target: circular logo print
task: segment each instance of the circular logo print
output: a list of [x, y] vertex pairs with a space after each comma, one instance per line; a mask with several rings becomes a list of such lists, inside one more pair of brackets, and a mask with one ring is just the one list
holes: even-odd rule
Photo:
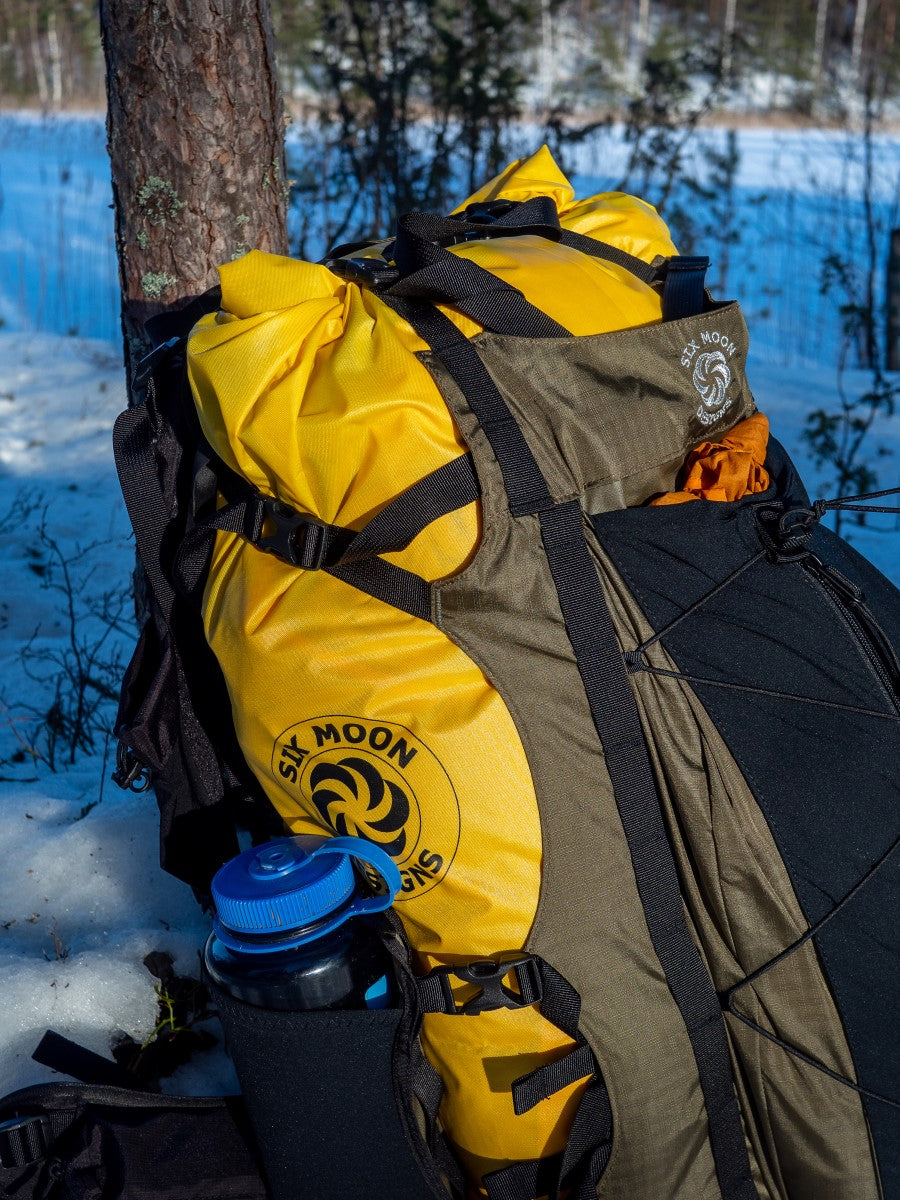
[[399, 900], [410, 899], [431, 890], [446, 874], [456, 854], [460, 831], [459, 805], [452, 783], [438, 759], [421, 740], [401, 725], [357, 717], [334, 715], [307, 720], [287, 728], [274, 743], [271, 773], [313, 819], [331, 828], [337, 835], [363, 837], [379, 846], [395, 860], [403, 881]]
[[720, 350], [701, 353], [695, 360], [693, 379], [693, 383], [701, 398], [705, 407], [709, 410], [715, 410], [723, 406], [727, 389], [731, 381], [731, 371], [724, 354]]

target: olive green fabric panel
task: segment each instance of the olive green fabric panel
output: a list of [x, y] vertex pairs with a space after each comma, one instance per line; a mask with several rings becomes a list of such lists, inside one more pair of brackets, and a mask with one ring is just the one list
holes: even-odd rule
[[482, 486], [483, 538], [475, 557], [458, 576], [435, 586], [435, 618], [448, 635], [477, 663], [502, 695], [516, 723], [531, 769], [541, 811], [543, 854], [541, 898], [527, 949], [545, 958], [570, 981], [582, 997], [581, 1027], [596, 1055], [610, 1093], [615, 1128], [612, 1156], [597, 1192], [608, 1200], [718, 1200], [720, 1194], [708, 1138], [708, 1125], [690, 1041], [651, 944], [613, 792], [546, 561], [537, 517], [511, 519], [499, 469], [484, 435], [458, 391], [437, 364], [429, 363], [474, 456]]
[[552, 339], [520, 339], [483, 332], [472, 341], [518, 423], [556, 501], [585, 497], [586, 512], [595, 512], [641, 504], [657, 493], [672, 490], [688, 450], [703, 440], [714, 440], [756, 410], [744, 373], [748, 341], [745, 323], [737, 304], [732, 303], [700, 316], [594, 336]]
[[[641, 672], [633, 680], [693, 928], [718, 991], [727, 989], [796, 940], [808, 927], [766, 821], [731, 754], [691, 687], [681, 680]], [[808, 1066], [733, 1018], [727, 1018], [742, 1109], [760, 1184], [777, 1200], [877, 1200], [880, 1194], [865, 1115], [859, 1095]], [[812, 944], [806, 945], [741, 994], [740, 1007], [757, 1023], [849, 1077], [856, 1078], [842, 1024]], [[625, 649], [633, 648], [653, 634], [642, 613], [591, 531], [588, 541], [599, 568], [617, 631]], [[658, 643], [646, 651], [652, 665], [672, 670], [677, 667]]]

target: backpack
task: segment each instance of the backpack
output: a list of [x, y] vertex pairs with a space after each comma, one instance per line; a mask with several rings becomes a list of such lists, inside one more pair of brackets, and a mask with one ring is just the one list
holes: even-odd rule
[[[405, 1015], [393, 1047], [394, 1096], [428, 1196], [485, 1195], [491, 1200], [605, 1196], [611, 1200], [858, 1200], [900, 1194], [897, 883], [900, 599], [895, 588], [821, 522], [830, 505], [810, 501], [787, 455], [758, 414], [744, 374], [748, 338], [738, 305], [707, 296], [704, 259], [679, 257], [652, 208], [618, 193], [578, 201], [546, 150], [502, 173], [447, 219], [409, 213], [390, 241], [337, 248], [322, 265], [252, 253], [221, 268], [222, 291], [162, 321], [115, 436], [117, 464], [147, 578], [151, 616], [124, 682], [118, 723], [120, 783], [154, 786], [161, 810], [163, 864], [205, 895], [213, 870], [235, 850], [234, 821], [267, 814], [293, 833], [360, 834], [382, 845], [402, 870], [396, 935], [408, 941]], [[299, 1118], [297, 1139], [322, 1136], [313, 1110]]]

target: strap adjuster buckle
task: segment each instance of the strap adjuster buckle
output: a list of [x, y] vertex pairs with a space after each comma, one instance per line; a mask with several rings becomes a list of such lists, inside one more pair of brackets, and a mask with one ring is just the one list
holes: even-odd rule
[[263, 514], [275, 527], [270, 534], [260, 534], [255, 543], [260, 550], [272, 554], [293, 565], [308, 570], [316, 570], [322, 567], [329, 544], [326, 524], [309, 515], [299, 513], [284, 502], [271, 498], [263, 498]]
[[52, 1142], [52, 1134], [50, 1122], [47, 1115], [33, 1115], [21, 1116], [0, 1122], [0, 1167], [5, 1169], [25, 1167], [42, 1160], [46, 1157]]
[[183, 339], [179, 337], [172, 337], [155, 347], [138, 362], [132, 381], [133, 388], [139, 389], [145, 386], [154, 370], [173, 353], [175, 349]]
[[[457, 966], [436, 968], [434, 974], [438, 977], [446, 1003], [445, 1011], [449, 1014], [475, 1015], [500, 1008], [518, 1009], [530, 1006], [541, 1000], [543, 992], [542, 979], [535, 959], [529, 955], [509, 960], [479, 960]], [[449, 983], [450, 974], [460, 980], [481, 987], [481, 992], [462, 1005], [457, 1004]], [[515, 975], [520, 991], [515, 991], [502, 982], [510, 972]]]

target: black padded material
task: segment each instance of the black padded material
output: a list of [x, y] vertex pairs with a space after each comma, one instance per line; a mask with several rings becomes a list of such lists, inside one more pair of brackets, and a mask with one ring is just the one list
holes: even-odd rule
[[18, 1155], [20, 1162], [12, 1163], [14, 1144], [0, 1133], [7, 1155], [0, 1153], [0, 1196], [24, 1200], [175, 1200], [267, 1200], [241, 1098], [163, 1096], [106, 1086], [54, 1083], [25, 1088], [0, 1100], [0, 1127], [41, 1130], [40, 1135], [19, 1140], [31, 1152]]
[[[821, 920], [870, 871], [900, 835], [900, 699], [885, 682], [891, 669], [879, 669], [863, 624], [847, 616], [824, 585], [815, 559], [776, 563], [763, 558], [661, 636], [662, 644], [688, 679], [731, 750], [767, 820], [809, 923]], [[591, 519], [599, 539], [655, 630], [662, 630], [760, 549], [753, 508], [766, 496], [730, 503], [703, 502], [604, 513]], [[900, 1037], [896, 1036], [900, 1001], [900, 853], [892, 853], [853, 898], [814, 939], [842, 1018], [861, 1087], [900, 1100]], [[900, 592], [832, 532], [819, 526], [808, 544], [821, 563], [835, 567], [865, 594], [867, 610], [896, 648], [900, 643]], [[900, 1121], [895, 1107], [864, 1097], [886, 1196], [900, 1196]], [[776, 444], [768, 462], [777, 482], [771, 494], [791, 493], [796, 503], [806, 501], [790, 465]], [[790, 959], [777, 967], [779, 986], [789, 985]]]
[[244, 1003], [212, 985], [211, 989], [225, 1029], [229, 1052], [234, 1060], [261, 1155], [271, 1200], [423, 1200], [435, 1200], [411, 1147], [407, 1122], [396, 1104], [392, 1063], [394, 1042], [403, 1013], [402, 1009], [272, 1012]]

